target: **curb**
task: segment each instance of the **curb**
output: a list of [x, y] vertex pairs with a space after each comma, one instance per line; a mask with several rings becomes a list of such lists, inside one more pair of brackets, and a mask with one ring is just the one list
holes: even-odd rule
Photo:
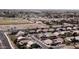
[[12, 49], [16, 49], [12, 46], [10, 39], [7, 35], [7, 33], [4, 33], [4, 34], [6, 37]]

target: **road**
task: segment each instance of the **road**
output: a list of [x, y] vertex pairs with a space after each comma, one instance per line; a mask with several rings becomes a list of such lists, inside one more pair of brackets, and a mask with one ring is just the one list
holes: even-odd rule
[[0, 41], [1, 41], [0, 45], [3, 45], [1, 46], [0, 47], [0, 48], [5, 49], [11, 49], [11, 48], [8, 41], [3, 32], [0, 32]]
[[38, 45], [39, 44], [43, 49], [48, 49], [48, 47], [44, 44], [43, 44], [42, 40], [41, 42], [39, 38], [38, 40], [35, 36], [31, 35], [32, 39], [36, 41]]

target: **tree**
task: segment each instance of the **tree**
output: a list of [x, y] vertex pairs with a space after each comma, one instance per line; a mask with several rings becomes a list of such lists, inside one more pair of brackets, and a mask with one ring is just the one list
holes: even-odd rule
[[71, 38], [71, 43], [73, 43], [74, 48], [76, 44], [78, 41], [79, 43], [79, 40], [76, 40], [75, 36], [76, 38], [77, 34], [78, 33], [74, 32], [73, 35], [74, 38], [72, 40]]
[[32, 48], [39, 48], [40, 46], [39, 45], [35, 43], [36, 44], [32, 44], [31, 47]]

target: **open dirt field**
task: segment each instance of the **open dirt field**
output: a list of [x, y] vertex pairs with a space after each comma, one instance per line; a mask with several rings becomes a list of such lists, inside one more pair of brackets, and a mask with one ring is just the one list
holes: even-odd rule
[[32, 23], [32, 22], [25, 20], [0, 20], [0, 25], [6, 25], [17, 24], [27, 24], [30, 23], [28, 24]]

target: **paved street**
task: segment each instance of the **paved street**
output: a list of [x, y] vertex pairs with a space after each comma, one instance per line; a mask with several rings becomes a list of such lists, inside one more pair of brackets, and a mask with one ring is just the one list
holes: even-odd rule
[[48, 47], [44, 44], [43, 44], [42, 40], [41, 42], [39, 38], [38, 40], [35, 36], [32, 35], [32, 37], [31, 35], [32, 39], [36, 41], [38, 45], [39, 44], [43, 49], [47, 49]]
[[5, 49], [11, 49], [11, 48], [8, 41], [3, 32], [0, 32], [0, 48]]

